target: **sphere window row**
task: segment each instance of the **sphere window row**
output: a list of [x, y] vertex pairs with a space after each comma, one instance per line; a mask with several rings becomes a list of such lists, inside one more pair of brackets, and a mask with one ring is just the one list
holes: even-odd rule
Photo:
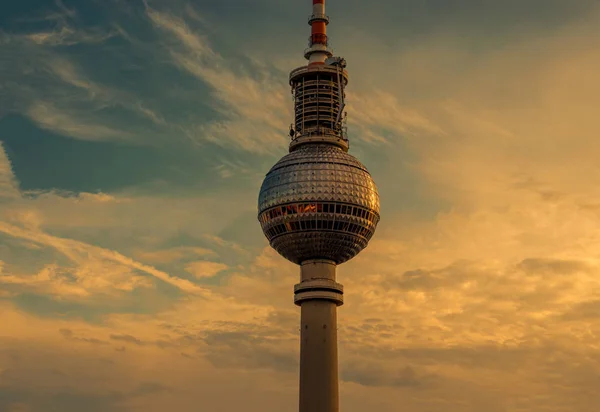
[[347, 233], [352, 233], [363, 237], [368, 240], [369, 240], [373, 233], [373, 229], [368, 227], [348, 222], [328, 220], [301, 220], [297, 221], [292, 221], [277, 225], [274, 226], [266, 230], [265, 233], [270, 240], [277, 236], [287, 233], [308, 230], [320, 230], [337, 231]]
[[366, 209], [355, 206], [336, 203], [302, 203], [300, 204], [290, 204], [282, 206], [278, 206], [270, 209], [262, 213], [259, 217], [260, 223], [265, 224], [269, 221], [280, 216], [289, 215], [309, 213], [333, 213], [337, 214], [350, 215], [368, 220], [375, 223], [378, 219], [377, 215]]

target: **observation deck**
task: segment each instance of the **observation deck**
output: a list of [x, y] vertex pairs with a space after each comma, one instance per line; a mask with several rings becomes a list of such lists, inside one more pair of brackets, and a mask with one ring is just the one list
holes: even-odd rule
[[343, 108], [344, 88], [348, 82], [348, 75], [347, 71], [336, 66], [324, 64], [299, 67], [290, 73], [289, 81], [294, 99], [294, 130], [290, 150], [300, 145], [313, 142], [331, 143], [347, 151], [349, 147], [343, 115]]

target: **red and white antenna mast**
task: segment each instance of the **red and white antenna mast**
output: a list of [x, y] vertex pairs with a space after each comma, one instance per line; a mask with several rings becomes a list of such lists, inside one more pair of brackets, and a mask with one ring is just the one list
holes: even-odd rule
[[305, 56], [309, 61], [309, 65], [320, 64], [325, 64], [326, 59], [332, 56], [332, 52], [328, 47], [328, 41], [326, 29], [329, 22], [329, 18], [325, 13], [325, 0], [313, 0], [313, 13], [309, 19], [309, 23], [311, 26], [311, 35], [309, 39], [309, 47], [305, 52]]
[[333, 57], [333, 53], [330, 49], [326, 30], [329, 23], [329, 18], [325, 13], [325, 0], [313, 0], [313, 12], [308, 21], [311, 27], [311, 35], [309, 39], [309, 46], [304, 52], [304, 56], [308, 61], [308, 65], [297, 68], [290, 73], [290, 83], [294, 100], [295, 118], [290, 130], [292, 141], [290, 145], [290, 152], [301, 145], [312, 143], [327, 143], [335, 145], [347, 151], [349, 147], [346, 131], [345, 122], [344, 104], [345, 94], [344, 89], [348, 82], [348, 74], [345, 69], [346, 63], [342, 57]]

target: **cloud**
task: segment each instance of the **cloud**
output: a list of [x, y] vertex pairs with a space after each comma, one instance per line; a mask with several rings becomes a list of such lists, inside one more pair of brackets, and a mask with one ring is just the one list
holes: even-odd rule
[[110, 337], [111, 340], [123, 342], [130, 343], [137, 345], [143, 345], [144, 343], [140, 340], [130, 335], [123, 335], [111, 334]]
[[61, 297], [81, 298], [89, 296], [90, 292], [84, 287], [73, 283], [70, 274], [65, 270], [55, 265], [47, 265], [36, 275], [12, 275], [4, 272], [0, 278], [0, 283], [10, 290], [12, 286], [17, 286], [22, 291], [30, 291], [41, 294], [48, 294]]
[[[270, 401], [285, 405], [293, 398], [292, 377], [278, 375], [274, 377], [272, 372], [256, 371], [250, 374], [243, 370], [215, 368], [209, 363], [196, 356], [183, 357], [179, 349], [166, 350], [155, 345], [132, 345], [125, 351], [117, 351], [120, 346], [96, 344], [64, 337], [98, 337], [98, 331], [108, 332], [105, 326], [89, 325], [75, 321], [57, 321], [66, 324], [61, 333], [55, 329], [56, 321], [27, 316], [15, 317], [15, 310], [2, 305], [4, 319], [26, 321], [25, 325], [15, 328], [10, 340], [0, 339], [0, 361], [3, 365], [1, 374], [5, 379], [0, 385], [0, 407], [4, 410], [19, 407], [41, 412], [52, 406], [65, 411], [80, 411], [86, 402], [95, 402], [91, 409], [99, 411], [124, 411], [139, 410], [158, 412], [170, 406], [182, 411], [195, 409], [199, 403], [218, 404], [228, 409], [239, 409], [244, 403], [248, 411], [259, 411], [264, 405], [256, 395], [263, 384], [273, 388], [278, 387]], [[225, 399], [214, 393], [225, 384], [237, 394], [239, 388], [248, 388], [250, 392]], [[32, 344], [32, 340], [46, 342], [42, 347]], [[113, 331], [114, 334], [126, 335], [126, 332]], [[169, 368], [164, 369], [164, 364], [170, 364]], [[85, 336], [83, 330], [89, 330]]]
[[77, 30], [67, 26], [63, 26], [55, 30], [44, 32], [37, 32], [24, 35], [24, 38], [38, 45], [49, 46], [70, 46], [80, 44], [101, 43], [117, 35], [113, 32], [105, 33], [101, 31], [87, 31]]
[[402, 107], [397, 97], [386, 91], [376, 89], [368, 92], [356, 92], [348, 91], [348, 112], [350, 113], [348, 122], [351, 127], [359, 131], [354, 133], [358, 139], [370, 143], [392, 143], [394, 139], [390, 136], [399, 136], [405, 138], [414, 138], [421, 133], [443, 134], [443, 130], [414, 109], [407, 107]]
[[169, 36], [165, 46], [175, 65], [209, 85], [212, 89], [221, 114], [226, 120], [215, 121], [210, 124], [187, 129], [186, 132], [194, 139], [204, 139], [216, 144], [258, 153], [267, 153], [285, 148], [286, 140], [282, 133], [289, 121], [291, 114], [290, 101], [285, 98], [287, 88], [280, 77], [274, 78], [267, 72], [261, 72], [254, 77], [245, 72], [236, 72], [229, 67], [230, 63], [211, 48], [206, 38], [191, 29], [186, 21], [168, 12], [161, 12], [145, 4], [147, 16], [156, 28]]
[[347, 366], [343, 367], [341, 377], [344, 381], [353, 382], [366, 386], [378, 387], [380, 386], [407, 387], [420, 386], [423, 384], [412, 367], [408, 366], [401, 368], [396, 367], [388, 368], [382, 368], [381, 365], [375, 366], [373, 364], [365, 365], [359, 365], [353, 362]]
[[[79, 268], [75, 275], [86, 280], [92, 284], [110, 284], [107, 278], [89, 278], [96, 275], [98, 267], [93, 267], [100, 262], [108, 262], [122, 269], [136, 270], [150, 275], [187, 293], [204, 294], [208, 291], [184, 279], [172, 276], [151, 266], [140, 263], [115, 251], [105, 249], [74, 240], [57, 237], [37, 230], [30, 230], [6, 223], [0, 222], [0, 232], [15, 238], [24, 239], [34, 243], [55, 249], [75, 263], [79, 264]], [[130, 289], [136, 284], [136, 278], [130, 278], [128, 282], [134, 283], [121, 284], [121, 288]]]
[[219, 273], [229, 268], [228, 266], [222, 263], [217, 262], [203, 261], [196, 261], [186, 264], [186, 271], [194, 276], [199, 279], [213, 277]]
[[224, 159], [226, 158], [221, 158], [218, 165], [214, 168], [221, 178], [226, 179], [230, 179], [233, 177], [246, 176], [250, 176], [254, 174], [255, 180], [259, 181], [264, 177], [261, 173], [254, 170], [247, 165], [239, 161]]
[[162, 264], [171, 263], [186, 258], [200, 256], [210, 256], [215, 254], [215, 252], [211, 250], [199, 247], [183, 247], [178, 247], [161, 250], [151, 251], [139, 250], [135, 252], [136, 256], [141, 260], [153, 263]]
[[132, 135], [122, 130], [112, 128], [99, 123], [97, 124], [80, 119], [56, 108], [52, 103], [39, 101], [33, 103], [27, 111], [27, 115], [42, 128], [60, 133], [69, 136], [75, 136], [81, 139], [94, 141], [103, 140], [132, 140]]
[[216, 245], [230, 249], [241, 255], [248, 255], [249, 251], [239, 244], [235, 242], [226, 240], [219, 236], [212, 234], [204, 234], [204, 238], [210, 242]]
[[37, 75], [43, 77], [50, 73], [51, 78], [44, 78], [46, 83], [44, 90], [34, 90], [24, 86], [14, 91], [16, 101], [11, 104], [20, 110], [40, 127], [60, 134], [78, 139], [96, 141], [113, 140], [139, 144], [148, 144], [138, 133], [138, 129], [115, 114], [105, 113], [107, 108], [118, 108], [137, 117], [142, 123], [148, 121], [156, 127], [166, 127], [166, 121], [162, 116], [146, 106], [140, 99], [130, 92], [110, 86], [100, 84], [92, 80], [81, 71], [72, 60], [45, 52], [34, 53], [30, 58], [39, 59], [39, 66], [45, 70]]
[[166, 124], [164, 118], [154, 111], [149, 108], [144, 106], [139, 98], [126, 91], [117, 89], [113, 87], [100, 84], [91, 80], [83, 74], [79, 68], [71, 61], [61, 57], [55, 56], [47, 61], [48, 70], [61, 81], [78, 89], [81, 89], [87, 92], [90, 99], [96, 101], [100, 107], [105, 106], [119, 106], [160, 126]]
[[74, 333], [71, 329], [60, 329], [59, 332], [65, 339], [70, 340], [84, 342], [89, 343], [95, 345], [104, 345], [108, 344], [108, 342], [100, 339], [77, 336]]
[[[14, 63], [1, 69], [3, 80], [0, 101], [0, 116], [7, 113], [18, 113], [26, 116], [42, 128], [72, 138], [95, 141], [114, 140], [140, 144], [151, 144], [158, 140], [163, 140], [166, 133], [161, 133], [162, 129], [169, 126], [163, 116], [151, 108], [135, 93], [109, 80], [104, 84], [93, 80], [93, 76], [80, 66], [81, 59], [69, 52], [71, 47], [94, 47], [99, 55], [110, 54], [103, 44], [110, 38], [124, 35], [112, 29], [108, 31], [100, 27], [80, 29], [73, 26], [72, 17], [64, 12], [56, 14], [57, 26], [48, 32], [20, 33], [0, 33], [4, 40], [0, 47], [0, 56]], [[156, 139], [148, 141], [149, 134]], [[136, 121], [132, 122], [131, 115], [135, 116]], [[63, 48], [58, 51], [56, 46]]]
[[[261, 369], [265, 368], [288, 372], [296, 372], [298, 354], [294, 349], [289, 338], [285, 341], [278, 337], [264, 336], [270, 332], [266, 330], [258, 331], [215, 331], [204, 334], [203, 340], [209, 346], [205, 356], [214, 366], [241, 369]], [[278, 331], [269, 331], [274, 334]]]
[[[194, 263], [199, 257], [216, 259], [217, 255], [211, 248], [219, 250], [226, 255], [250, 254], [236, 243], [211, 235], [188, 246], [162, 247], [169, 238], [180, 233], [174, 219], [163, 215], [166, 230], [161, 229], [161, 219], [154, 218], [157, 207], [151, 203], [158, 201], [173, 206], [173, 200], [141, 199], [136, 197], [98, 193], [27, 192], [23, 196], [16, 187], [12, 200], [0, 205], [0, 231], [5, 238], [0, 253], [7, 262], [0, 279], [7, 296], [30, 294], [96, 306], [109, 300], [126, 304], [133, 293], [156, 288], [154, 277], [184, 292], [209, 297], [210, 291], [169, 273], [180, 271], [184, 273], [186, 267], [195, 275], [211, 276], [229, 266], [219, 261]], [[120, 239], [119, 231], [128, 231], [140, 224], [146, 235], [126, 247], [133, 259], [113, 249], [93, 246], [94, 238], [106, 243], [104, 231], [114, 225], [114, 232], [108, 239]], [[192, 217], [196, 216], [198, 208], [206, 208], [207, 204], [202, 199], [191, 199], [173, 209], [179, 220], [182, 210], [188, 207]], [[93, 243], [75, 240], [66, 234], [70, 233], [76, 238], [88, 232]], [[200, 233], [212, 227], [203, 225], [203, 219], [196, 219]], [[223, 212], [222, 200], [216, 198], [215, 211]], [[12, 171], [7, 167], [7, 182], [15, 182]], [[151, 264], [170, 265], [166, 271], [155, 268]], [[137, 218], [132, 220], [124, 216], [118, 217], [124, 212]], [[147, 226], [149, 216], [155, 222], [154, 226]], [[63, 236], [48, 234], [57, 229]], [[188, 225], [187, 229], [193, 233], [195, 229]], [[207, 215], [214, 226], [215, 220]], [[111, 217], [107, 221], [102, 216]]]
[[[460, 59], [453, 58], [453, 65], [465, 74], [441, 72], [441, 78], [431, 77], [447, 99], [424, 102], [414, 99], [422, 112], [446, 133], [439, 135], [432, 134], [410, 143], [419, 158], [418, 172], [425, 177], [436, 195], [446, 197], [457, 206], [483, 207], [504, 202], [508, 195], [516, 202], [527, 201], [524, 191], [514, 190], [517, 182], [532, 181], [545, 190], [576, 195], [597, 193], [596, 189], [588, 186], [589, 176], [598, 173], [589, 165], [599, 148], [592, 137], [597, 131], [590, 108], [596, 99], [588, 90], [598, 88], [597, 79], [592, 75], [600, 65], [593, 51], [599, 46], [594, 34], [598, 29], [579, 22], [557, 29], [552, 37], [531, 37], [511, 46], [489, 50]], [[420, 49], [412, 61], [416, 68], [402, 68], [407, 80], [419, 77], [418, 67], [434, 68], [445, 63], [450, 50], [461, 52], [451, 41], [436, 39], [436, 43]], [[577, 49], [567, 47], [579, 38]], [[574, 158], [579, 159], [578, 167], [570, 167]], [[576, 66], [578, 75], [573, 71]]]
[[66, 392], [34, 394], [25, 390], [9, 390], [0, 388], [0, 408], [8, 412], [41, 412], [52, 408], [56, 410], [75, 410], [83, 408], [92, 412], [113, 412], [126, 411], [123, 407], [119, 405], [123, 398], [122, 394], [117, 392], [109, 396], [103, 394], [98, 396]]
[[561, 275], [559, 274], [570, 275], [577, 274], [583, 272], [588, 272], [593, 271], [593, 268], [585, 262], [572, 260], [550, 259], [539, 259], [529, 258], [531, 259], [526, 259], [519, 263], [517, 267], [527, 273], [545, 273], [549, 272], [552, 274]]
[[17, 199], [21, 196], [18, 187], [18, 183], [16, 179], [12, 170], [12, 166], [10, 160], [7, 155], [2, 142], [0, 142], [0, 198], [7, 199]]
[[80, 23], [78, 14], [75, 9], [70, 9], [60, 0], [55, 0], [55, 10], [48, 12], [41, 11], [37, 17], [29, 17], [21, 18], [20, 21], [29, 23], [34, 22], [52, 22], [53, 26], [48, 29], [44, 29], [14, 36], [14, 40], [24, 40], [40, 46], [48, 46], [52, 47], [63, 46], [71, 46], [79, 44], [95, 44], [104, 42], [118, 34], [114, 31], [107, 32], [97, 27], [83, 27]]

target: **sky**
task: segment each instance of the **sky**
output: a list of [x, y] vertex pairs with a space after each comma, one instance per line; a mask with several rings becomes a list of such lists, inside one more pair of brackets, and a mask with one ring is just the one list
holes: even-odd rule
[[[266, 172], [287, 150], [293, 103], [287, 81], [289, 71], [306, 63], [301, 54], [308, 42], [310, 1], [240, 0], [20, 0], [0, 4], [0, 412], [123, 412], [206, 411], [289, 412], [297, 410], [299, 333], [299, 311], [292, 298], [300, 270], [270, 249], [256, 219], [258, 190]], [[596, 412], [600, 406], [600, 163], [600, 76], [600, 5], [594, 0], [328, 0], [329, 34], [335, 53], [346, 58], [350, 75], [347, 106], [351, 152], [367, 166], [379, 188], [382, 220], [367, 250], [338, 268], [338, 279], [345, 287], [345, 305], [338, 309], [341, 411], [377, 410], [383, 412]]]

